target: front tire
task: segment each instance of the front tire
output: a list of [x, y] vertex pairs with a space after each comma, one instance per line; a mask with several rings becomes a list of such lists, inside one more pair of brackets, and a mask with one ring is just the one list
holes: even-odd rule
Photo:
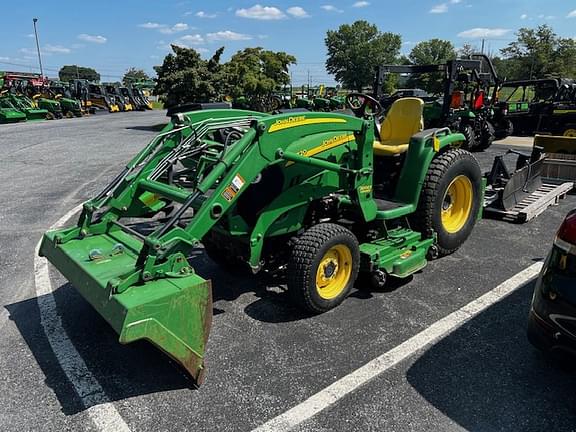
[[301, 235], [294, 246], [288, 264], [288, 290], [297, 303], [313, 313], [323, 313], [339, 305], [349, 294], [358, 275], [360, 257], [358, 241], [352, 232], [338, 224], [324, 223], [312, 227]]
[[460, 149], [451, 149], [435, 158], [430, 165], [422, 190], [417, 210], [412, 219], [413, 228], [422, 233], [424, 237], [431, 238], [436, 232], [438, 252], [441, 257], [455, 252], [464, 243], [471, 233], [481, 206], [481, 187], [482, 175], [480, 167], [476, 159], [470, 152]]

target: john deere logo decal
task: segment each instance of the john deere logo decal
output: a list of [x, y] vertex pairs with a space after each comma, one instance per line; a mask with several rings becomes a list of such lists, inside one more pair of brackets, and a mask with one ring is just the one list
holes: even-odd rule
[[346, 123], [346, 119], [332, 118], [307, 118], [304, 116], [295, 116], [293, 117], [289, 117], [285, 119], [278, 120], [270, 126], [268, 132], [271, 133], [290, 128], [302, 126], [307, 125], [317, 124], [336, 123]]

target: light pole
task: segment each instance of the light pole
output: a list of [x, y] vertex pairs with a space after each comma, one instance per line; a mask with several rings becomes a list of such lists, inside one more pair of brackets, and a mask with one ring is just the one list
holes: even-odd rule
[[37, 18], [33, 18], [33, 22], [35, 37], [37, 49], [39, 63], [40, 71], [42, 77], [44, 76], [43, 71], [41, 56], [38, 38], [38, 36], [36, 24], [38, 20]]

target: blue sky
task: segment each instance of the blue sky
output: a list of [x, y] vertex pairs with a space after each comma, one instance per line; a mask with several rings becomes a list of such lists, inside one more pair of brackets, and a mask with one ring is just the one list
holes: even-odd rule
[[95, 2], [29, 0], [20, 7], [13, 1], [0, 17], [0, 70], [37, 71], [37, 65], [32, 18], [37, 17], [44, 66], [49, 76], [55, 76], [63, 64], [77, 64], [96, 68], [107, 81], [118, 80], [127, 68], [134, 66], [152, 73], [152, 66], [161, 62], [171, 42], [193, 47], [207, 56], [220, 46], [225, 45], [227, 57], [243, 47], [256, 46], [289, 52], [298, 58], [299, 64], [291, 70], [296, 84], [305, 83], [309, 71], [313, 84], [332, 84], [333, 80], [324, 70], [325, 55], [324, 38], [327, 30], [361, 19], [374, 23], [382, 30], [402, 34], [403, 52], [408, 53], [415, 43], [435, 37], [450, 40], [458, 47], [467, 42], [479, 47], [483, 36], [486, 40], [486, 48], [496, 52], [513, 40], [515, 31], [521, 27], [533, 27], [545, 23], [550, 24], [560, 36], [576, 38], [576, 0], [366, 0], [327, 0], [323, 1], [281, 0], [198, 1], [194, 0], [103, 0]]

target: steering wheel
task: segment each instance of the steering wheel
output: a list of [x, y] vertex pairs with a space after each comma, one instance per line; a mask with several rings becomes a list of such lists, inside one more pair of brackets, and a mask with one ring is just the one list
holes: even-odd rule
[[367, 108], [371, 108], [370, 109], [369, 115], [374, 116], [379, 116], [383, 112], [383, 108], [381, 104], [375, 99], [367, 94], [359, 93], [351, 93], [346, 96], [346, 102], [347, 106], [351, 109], [356, 116], [362, 118], [367, 114]]

